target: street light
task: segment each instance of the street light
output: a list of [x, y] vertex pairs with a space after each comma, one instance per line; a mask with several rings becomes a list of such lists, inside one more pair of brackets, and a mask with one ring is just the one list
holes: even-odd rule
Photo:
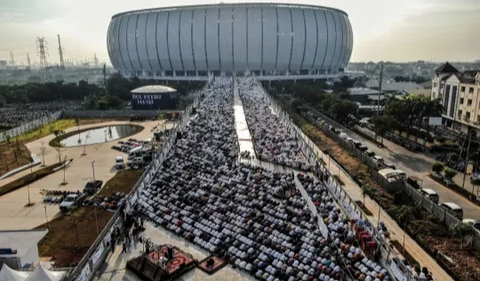
[[[94, 204], [94, 208], [95, 220], [96, 225], [97, 237], [99, 234], [98, 221], [97, 212], [97, 208], [96, 204]], [[94, 186], [96, 185], [95, 176], [95, 161], [93, 161], [91, 162], [92, 168], [93, 178], [93, 182]]]

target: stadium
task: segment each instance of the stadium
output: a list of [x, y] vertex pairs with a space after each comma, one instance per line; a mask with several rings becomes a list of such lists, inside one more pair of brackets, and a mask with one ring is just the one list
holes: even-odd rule
[[109, 24], [107, 38], [108, 53], [113, 66], [125, 76], [149, 79], [204, 80], [212, 76], [249, 75], [253, 74], [261, 80], [326, 78], [339, 76], [348, 63], [352, 52], [353, 42], [353, 34], [348, 15], [340, 10], [319, 6], [291, 4], [263, 3], [243, 3], [241, 4], [224, 4], [172, 7], [130, 11], [114, 15]]

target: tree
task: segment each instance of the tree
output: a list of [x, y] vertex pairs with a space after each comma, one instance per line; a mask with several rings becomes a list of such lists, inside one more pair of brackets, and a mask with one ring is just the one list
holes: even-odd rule
[[376, 130], [378, 134], [382, 137], [381, 139], [381, 143], [383, 146], [383, 138], [385, 134], [386, 133], [393, 129], [398, 127], [396, 119], [389, 115], [381, 115], [383, 116], [376, 117], [372, 120]]
[[365, 202], [366, 196], [367, 196], [370, 189], [371, 188], [367, 185], [362, 185], [361, 189], [362, 191], [363, 203], [365, 207]]
[[471, 182], [472, 184], [472, 192], [471, 192], [474, 196], [475, 194], [475, 186], [477, 186], [477, 189], [479, 185], [480, 187], [480, 178], [472, 178]]
[[435, 162], [432, 166], [432, 171], [437, 173], [441, 173], [444, 169], [444, 165], [440, 162]]
[[[459, 221], [457, 223], [450, 225], [449, 230], [451, 233], [453, 237], [460, 239], [466, 238], [466, 237], [474, 235], [475, 231], [475, 229], [471, 225]], [[463, 248], [463, 243], [461, 243], [461, 248]]]
[[458, 172], [452, 169], [448, 168], [444, 170], [444, 174], [447, 179], [452, 179], [457, 173]]
[[408, 223], [414, 220], [415, 218], [414, 207], [406, 205], [402, 205], [398, 210], [397, 213], [399, 222], [404, 225], [403, 226], [404, 233], [403, 234], [403, 249], [405, 252], [405, 241]]

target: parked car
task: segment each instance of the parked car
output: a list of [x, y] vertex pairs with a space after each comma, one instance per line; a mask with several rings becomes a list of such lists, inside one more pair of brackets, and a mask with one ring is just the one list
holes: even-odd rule
[[100, 189], [103, 183], [103, 181], [99, 180], [94, 180], [96, 181], [91, 181], [87, 182], [87, 183], [84, 188], [83, 192], [89, 195], [91, 195], [95, 194], [96, 191]]
[[383, 165], [388, 168], [395, 170], [396, 170], [396, 166], [394, 164], [385, 162], [384, 161]]
[[368, 149], [368, 147], [364, 145], [359, 145], [361, 146], [357, 147], [357, 149], [363, 152], [367, 151]]
[[81, 194], [75, 193], [74, 194], [70, 194], [67, 196], [65, 198], [60, 204], [59, 207], [62, 213], [63, 212], [67, 212], [74, 207], [78, 206], [83, 200], [85, 198], [85, 194]]
[[438, 204], [439, 200], [439, 196], [438, 195], [434, 190], [426, 188], [422, 189], [421, 188], [420, 192], [423, 196], [429, 199], [436, 204]]
[[455, 217], [460, 220], [464, 219], [463, 218], [463, 209], [458, 205], [452, 202], [444, 202], [439, 205], [440, 207], [450, 213]]
[[382, 157], [378, 156], [373, 156], [372, 159], [373, 162], [376, 166], [378, 168], [382, 167], [384, 164], [384, 159]]
[[472, 226], [477, 230], [480, 230], [480, 220], [468, 219], [463, 219], [463, 221], [461, 222], [468, 224]]
[[375, 156], [375, 152], [369, 150], [365, 150], [367, 151], [364, 151], [364, 155], [365, 154], [370, 157], [371, 157]]
[[407, 183], [416, 189], [422, 188], [421, 187], [421, 185], [419, 183], [420, 179], [416, 177], [412, 176], [408, 176], [410, 177], [407, 177]]
[[115, 167], [118, 169], [124, 169], [125, 167], [124, 160], [122, 156], [116, 156], [115, 159]]
[[136, 157], [132, 159], [129, 159], [127, 162], [127, 166], [131, 167], [138, 166], [142, 166], [145, 162], [143, 157]]

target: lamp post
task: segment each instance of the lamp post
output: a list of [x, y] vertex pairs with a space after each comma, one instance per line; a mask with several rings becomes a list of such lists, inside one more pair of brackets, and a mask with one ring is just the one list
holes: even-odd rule
[[[94, 203], [94, 207], [95, 221], [96, 225], [97, 237], [99, 234], [98, 222], [97, 211], [97, 207]], [[93, 181], [94, 186], [96, 185], [95, 174], [95, 161], [92, 161], [91, 163], [92, 167]]]
[[44, 204], [44, 208], [46, 220], [47, 226], [49, 230], [50, 230], [50, 229], [47, 213], [47, 208], [46, 204]]

